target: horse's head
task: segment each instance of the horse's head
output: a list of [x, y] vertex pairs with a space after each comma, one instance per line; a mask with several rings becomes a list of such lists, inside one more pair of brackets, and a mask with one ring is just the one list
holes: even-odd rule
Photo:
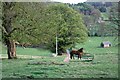
[[84, 54], [83, 48], [81, 48], [77, 51], [81, 54], [79, 55], [82, 55]]
[[83, 48], [81, 48], [77, 51], [82, 52], [83, 52]]

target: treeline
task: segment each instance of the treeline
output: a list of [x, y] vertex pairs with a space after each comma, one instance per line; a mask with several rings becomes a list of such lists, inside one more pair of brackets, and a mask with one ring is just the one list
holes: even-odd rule
[[[103, 2], [105, 3], [101, 2], [83, 2], [85, 3], [72, 4], [68, 4], [68, 5], [77, 11], [81, 14], [83, 14], [83, 17], [84, 23], [86, 26], [88, 30], [88, 35], [91, 36], [114, 36], [118, 34], [118, 30], [114, 29], [117, 27], [116, 23], [115, 25], [113, 20], [110, 19], [113, 19], [113, 16], [119, 15], [116, 13], [118, 13], [117, 8], [118, 8], [117, 4], [118, 5], [117, 3], [109, 2]], [[112, 14], [117, 14], [115, 15]], [[112, 16], [112, 18], [110, 17]]]
[[89, 15], [93, 13], [92, 12], [91, 6], [96, 9], [97, 9], [101, 12], [106, 12], [108, 7], [111, 7], [112, 6], [112, 2], [104, 2], [106, 3], [100, 2], [86, 2], [82, 3], [74, 4], [70, 4], [68, 5], [73, 7], [74, 6], [79, 6], [79, 9], [81, 12], [82, 13], [85, 15]]
[[112, 2], [86, 2], [84, 3], [89, 4], [95, 8], [100, 10], [102, 12], [106, 12], [108, 7], [111, 7], [113, 5]]

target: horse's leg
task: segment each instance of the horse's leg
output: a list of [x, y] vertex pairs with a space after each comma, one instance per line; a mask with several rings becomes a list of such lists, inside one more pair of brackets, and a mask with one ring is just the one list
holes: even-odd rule
[[74, 53], [73, 55], [73, 60], [74, 58]]
[[78, 56], [79, 61], [81, 58], [80, 57], [80, 53]]
[[70, 58], [72, 59], [72, 54], [70, 54]]
[[81, 53], [80, 55], [80, 60], [81, 58]]
[[82, 57], [83, 53], [80, 53], [80, 60]]

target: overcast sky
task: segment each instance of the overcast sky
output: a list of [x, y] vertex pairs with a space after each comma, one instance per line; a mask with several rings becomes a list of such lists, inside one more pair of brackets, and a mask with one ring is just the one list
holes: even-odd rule
[[119, 2], [120, 0], [0, 0], [0, 1], [5, 2], [46, 2], [53, 1], [65, 3], [72, 3], [76, 4], [82, 2], [88, 1], [89, 2]]
[[74, 3], [74, 4], [87, 1], [88, 0], [51, 0], [54, 1], [66, 3]]
[[50, 1], [54, 1], [66, 3], [74, 3], [74, 4], [87, 1], [90, 2], [119, 2], [120, 0], [52, 0]]

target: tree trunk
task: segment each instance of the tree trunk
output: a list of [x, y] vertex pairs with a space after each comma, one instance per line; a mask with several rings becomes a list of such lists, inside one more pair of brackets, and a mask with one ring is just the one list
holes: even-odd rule
[[5, 40], [7, 47], [8, 60], [9, 59], [17, 58], [16, 57], [16, 48], [14, 40], [11, 40], [11, 33], [15, 30], [13, 29], [11, 24], [13, 20], [15, 17], [14, 18], [15, 14], [14, 14], [12, 9], [15, 3], [9, 2], [4, 2], [3, 5], [2, 13], [3, 13], [2, 19], [3, 23], [2, 24], [4, 28], [5, 29], [3, 33], [4, 35]]
[[13, 59], [17, 58], [16, 53], [16, 46], [14, 40], [9, 40], [5, 43], [7, 44], [7, 49], [8, 59]]

